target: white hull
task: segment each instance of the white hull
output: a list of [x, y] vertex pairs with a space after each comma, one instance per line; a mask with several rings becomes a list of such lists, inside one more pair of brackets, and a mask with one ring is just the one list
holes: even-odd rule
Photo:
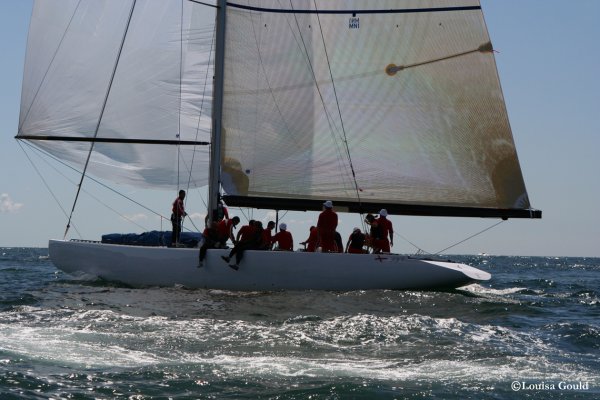
[[417, 259], [399, 255], [347, 254], [267, 251], [246, 251], [238, 271], [228, 267], [221, 257], [228, 254], [228, 250], [208, 250], [203, 268], [198, 268], [198, 249], [114, 245], [88, 242], [50, 240], [49, 245], [50, 258], [56, 267], [68, 273], [81, 273], [134, 286], [172, 286], [178, 284], [191, 288], [203, 288], [250, 291], [259, 290], [355, 290], [378, 289], [426, 289], [459, 287], [473, 282], [490, 280], [490, 274], [464, 264]]

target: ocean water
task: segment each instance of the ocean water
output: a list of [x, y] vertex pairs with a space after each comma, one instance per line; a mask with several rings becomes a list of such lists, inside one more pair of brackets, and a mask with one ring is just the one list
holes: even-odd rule
[[46, 249], [0, 248], [0, 399], [472, 399], [592, 399], [600, 397], [600, 258], [457, 256], [452, 258], [493, 273], [491, 282], [443, 292], [383, 291], [322, 292], [258, 292], [244, 293], [213, 290], [191, 290], [181, 287], [136, 289], [100, 281], [80, 281], [56, 270], [48, 259]]

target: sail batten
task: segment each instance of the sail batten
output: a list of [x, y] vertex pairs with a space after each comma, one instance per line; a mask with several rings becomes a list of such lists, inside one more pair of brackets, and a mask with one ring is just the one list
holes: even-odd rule
[[51, 136], [29, 135], [18, 135], [15, 139], [38, 141], [36, 140], [45, 141], [82, 142], [114, 143], [145, 144], [168, 145], [195, 146], [206, 146], [210, 145], [210, 142], [203, 141], [171, 140], [158, 139], [154, 140], [150, 139], [120, 138], [110, 138], [104, 137], [102, 138], [69, 136]]

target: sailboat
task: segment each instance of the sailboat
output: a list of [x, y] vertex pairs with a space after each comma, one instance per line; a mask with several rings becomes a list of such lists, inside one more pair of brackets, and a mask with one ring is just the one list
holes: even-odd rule
[[[190, 174], [192, 187], [208, 186], [208, 216], [214, 221], [221, 200], [230, 206], [277, 210], [319, 211], [325, 199], [333, 201], [337, 212], [372, 213], [384, 208], [394, 215], [501, 218], [541, 218], [541, 211], [531, 208], [520, 167], [495, 64], [494, 53], [478, 0], [254, 0], [215, 1], [177, 0], [149, 1], [67, 0], [55, 2], [36, 1], [32, 16], [25, 67], [18, 137], [83, 171], [79, 188], [88, 174], [126, 185], [176, 190], [181, 169]], [[396, 254], [361, 254], [260, 251], [247, 251], [238, 271], [228, 268], [221, 258], [228, 250], [209, 249], [203, 267], [198, 269], [198, 249], [130, 246], [78, 240], [49, 240], [51, 262], [66, 273], [82, 273], [135, 286], [180, 284], [188, 287], [239, 290], [325, 290], [453, 288], [490, 279], [490, 274], [462, 263]], [[214, 24], [206, 27], [207, 15], [214, 16]]]

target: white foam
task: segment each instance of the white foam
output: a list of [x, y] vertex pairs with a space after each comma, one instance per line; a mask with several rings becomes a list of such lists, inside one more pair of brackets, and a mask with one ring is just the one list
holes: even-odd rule
[[95, 368], [111, 366], [126, 367], [154, 364], [165, 361], [164, 359], [146, 351], [135, 350], [116, 344], [109, 335], [83, 333], [74, 330], [54, 328], [19, 328], [15, 329], [3, 327], [1, 331], [3, 338], [2, 348], [6, 351], [17, 354], [22, 358], [48, 361], [61, 365], [79, 366], [87, 368]]
[[[555, 353], [535, 332], [526, 333], [503, 327], [465, 322], [453, 317], [443, 318], [416, 314], [384, 316], [365, 314], [339, 316], [327, 319], [308, 318], [276, 323], [272, 321], [205, 318], [179, 319], [162, 316], [138, 317], [107, 310], [47, 310], [23, 307], [28, 313], [13, 313], [9, 321], [0, 320], [0, 333], [2, 350], [25, 359], [43, 360], [76, 368], [139, 367], [154, 365], [202, 364], [216, 373], [240, 377], [317, 377], [326, 378], [347, 377], [391, 381], [414, 380], [458, 380], [468, 382], [487, 382], [531, 378], [555, 379], [574, 379], [591, 374], [583, 368], [556, 360]], [[486, 350], [490, 350], [490, 357], [484, 356]]]
[[502, 289], [495, 289], [488, 287], [483, 286], [479, 284], [471, 284], [460, 288], [460, 290], [468, 291], [469, 292], [480, 295], [485, 295], [487, 294], [492, 295], [503, 296], [517, 293], [528, 290], [528, 288], [522, 287], [517, 287]]

